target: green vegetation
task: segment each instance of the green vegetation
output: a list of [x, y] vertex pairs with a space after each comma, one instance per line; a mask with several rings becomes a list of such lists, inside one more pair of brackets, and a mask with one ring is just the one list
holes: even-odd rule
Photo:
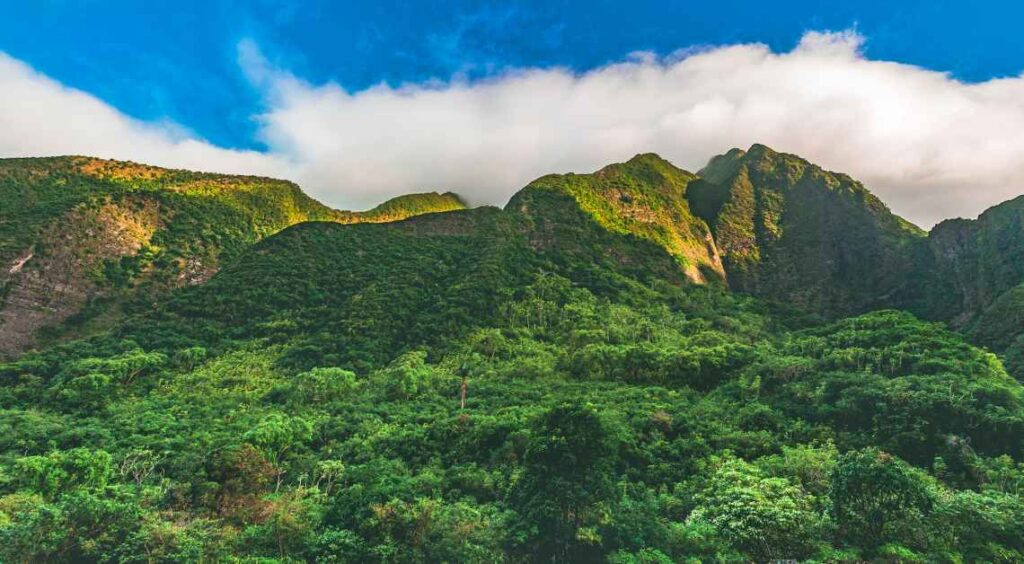
[[929, 248], [922, 261], [929, 274], [929, 283], [921, 286], [919, 302], [913, 305], [921, 315], [950, 321], [962, 329], [976, 342], [1004, 355], [1009, 369], [1020, 378], [1024, 378], [1024, 341], [1018, 338], [1024, 331], [1024, 302], [1020, 286], [1024, 280], [1024, 198], [1019, 197], [987, 210], [975, 220], [949, 220], [936, 225], [929, 237]]
[[466, 206], [456, 195], [431, 193], [401, 196], [365, 212], [334, 211], [304, 194], [295, 184], [274, 179], [198, 173], [80, 157], [0, 160], [0, 184], [4, 196], [0, 201], [0, 318], [0, 355], [12, 356], [33, 345], [88, 335], [115, 325], [125, 313], [147, 309], [172, 289], [203, 282], [257, 241], [296, 223], [311, 221], [351, 223], [396, 221], [420, 214], [461, 209]]
[[[0, 260], [5, 263], [37, 242], [42, 230], [52, 221], [81, 206], [90, 207], [106, 201], [131, 201], [135, 204], [140, 198], [151, 197], [174, 213], [186, 216], [172, 223], [180, 232], [167, 234], [165, 244], [190, 236], [191, 241], [206, 235], [214, 237], [207, 245], [231, 240], [230, 252], [236, 253], [259, 236], [264, 236], [293, 223], [314, 219], [329, 219], [335, 212], [308, 197], [294, 184], [267, 178], [230, 176], [165, 169], [136, 164], [79, 157], [28, 158], [0, 160], [0, 180], [5, 196], [0, 206], [0, 215], [6, 219], [0, 226]], [[202, 233], [203, 229], [220, 231], [216, 233]], [[191, 207], [179, 209], [182, 204]]]
[[536, 180], [514, 197], [509, 207], [529, 210], [537, 191], [549, 191], [570, 195], [581, 209], [586, 212], [602, 227], [616, 233], [630, 234], [657, 243], [677, 259], [687, 277], [694, 282], [721, 282], [725, 278], [721, 263], [707, 224], [692, 213], [686, 198], [688, 186], [696, 177], [653, 154], [641, 154], [625, 163], [610, 165], [593, 174], [549, 175]]
[[[295, 225], [239, 249], [208, 281], [182, 287], [127, 311], [109, 330], [31, 352], [0, 367], [0, 561], [644, 562], [801, 561], [1015, 562], [1024, 559], [1024, 391], [998, 358], [946, 326], [897, 309], [878, 309], [852, 270], [802, 270], [816, 289], [786, 302], [776, 260], [821, 260], [828, 246], [807, 246], [810, 235], [783, 210], [780, 232], [745, 266], [769, 299], [731, 291], [724, 283], [695, 284], [687, 244], [733, 220], [736, 168], [751, 153], [733, 152], [698, 179], [648, 154], [589, 176], [544, 177], [520, 192], [507, 206], [426, 214], [391, 223], [344, 225], [337, 215]], [[756, 189], [766, 199], [774, 189], [791, 210], [807, 198], [829, 209], [854, 209], [846, 227], [875, 233], [848, 238], [849, 268], [861, 268], [864, 249], [905, 248], [911, 266], [927, 265], [928, 239], [889, 214], [863, 188], [766, 151], [776, 175], [793, 175], [799, 188]], [[154, 257], [111, 264], [109, 280], [136, 280]], [[460, 203], [448, 194], [407, 199], [405, 209], [423, 211]], [[894, 301], [923, 298], [884, 285]], [[768, 227], [762, 207], [755, 232]], [[387, 206], [376, 217], [398, 217]]]
[[417, 215], [466, 209], [466, 205], [459, 196], [451, 192], [440, 193], [434, 192], [413, 194], [395, 197], [369, 210], [357, 212], [341, 211], [334, 212], [332, 220], [342, 223], [377, 223], [402, 220]]
[[911, 272], [913, 252], [925, 233], [889, 211], [887, 207], [859, 183], [846, 175], [828, 172], [796, 156], [778, 153], [762, 145], [754, 145], [746, 152], [736, 149], [713, 159], [687, 193], [694, 211], [708, 222], [720, 251], [730, 287], [831, 317], [859, 313], [893, 304]]

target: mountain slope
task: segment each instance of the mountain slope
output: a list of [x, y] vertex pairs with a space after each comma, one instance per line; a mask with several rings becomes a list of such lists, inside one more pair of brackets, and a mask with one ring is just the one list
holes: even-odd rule
[[1024, 281], [1024, 196], [987, 209], [975, 220], [956, 219], [944, 221], [935, 226], [929, 235], [929, 244], [934, 262], [935, 274], [949, 282], [952, 301], [948, 305], [936, 303], [935, 314], [945, 317], [961, 316], [965, 319], [975, 316], [991, 304], [1002, 294]]
[[459, 196], [451, 192], [440, 193], [434, 192], [401, 195], [388, 200], [366, 211], [333, 211], [330, 220], [339, 223], [381, 223], [401, 220], [418, 215], [466, 209], [466, 204]]
[[709, 229], [703, 220], [693, 215], [686, 198], [688, 186], [696, 177], [653, 154], [641, 154], [624, 163], [610, 165], [592, 174], [549, 175], [536, 180], [515, 196], [508, 204], [509, 209], [529, 207], [529, 202], [536, 192], [547, 191], [571, 196], [579, 207], [605, 229], [617, 233], [629, 234], [658, 244], [676, 258], [688, 279], [695, 283], [722, 282], [725, 274]]
[[[119, 328], [119, 334], [149, 347], [168, 333], [193, 340], [179, 344], [181, 348], [200, 342], [208, 345], [226, 339], [285, 338], [302, 354], [288, 361], [305, 368], [331, 363], [364, 371], [413, 346], [441, 349], [474, 328], [491, 324], [508, 312], [503, 309], [534, 277], [561, 276], [607, 300], [636, 290], [636, 285], [658, 282], [681, 285], [686, 279], [676, 259], [658, 244], [632, 235], [607, 230], [565, 193], [527, 188], [504, 210], [488, 207], [419, 216], [388, 224], [341, 225], [334, 222], [309, 222], [294, 226], [256, 245], [206, 283], [176, 294], [155, 312]], [[289, 322], [283, 327], [276, 322], [284, 316]]]
[[[36, 342], [40, 330], [46, 328], [51, 336], [87, 333], [111, 324], [125, 307], [143, 307], [174, 287], [201, 283], [254, 242], [291, 225], [312, 219], [347, 223], [390, 221], [421, 213], [465, 207], [454, 194], [429, 194], [404, 196], [365, 212], [342, 212], [331, 209], [308, 197], [294, 184], [273, 179], [198, 173], [82, 157], [56, 157], [47, 159], [0, 159], [0, 356], [13, 354]], [[58, 326], [71, 317], [73, 322], [68, 328]]]
[[965, 331], [975, 341], [1007, 356], [1012, 373], [1024, 374], [1024, 257], [1024, 197], [1019, 197], [988, 209], [975, 220], [954, 219], [941, 222], [929, 233], [927, 254], [921, 260], [921, 293], [915, 308], [921, 315], [946, 320]]
[[762, 145], [754, 145], [747, 151], [736, 149], [714, 158], [686, 192], [693, 210], [709, 224], [723, 261], [725, 271], [731, 288], [784, 302], [800, 308], [830, 316], [861, 312], [891, 304], [894, 296], [904, 291], [915, 250], [924, 236], [922, 231], [895, 215], [859, 183], [844, 174], [828, 172], [796, 156], [778, 153]]

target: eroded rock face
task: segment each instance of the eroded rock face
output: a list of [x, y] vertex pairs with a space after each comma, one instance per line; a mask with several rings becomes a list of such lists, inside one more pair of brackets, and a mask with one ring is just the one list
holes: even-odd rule
[[136, 254], [151, 238], [160, 225], [158, 206], [152, 202], [127, 200], [119, 203], [107, 202], [97, 207], [82, 207], [71, 211], [45, 229], [37, 244], [23, 253], [15, 262], [4, 269], [0, 283], [4, 289], [4, 298], [0, 310], [0, 356], [9, 357], [32, 346], [40, 329], [63, 321], [80, 310], [91, 299], [105, 291], [100, 279], [102, 266], [106, 261]]

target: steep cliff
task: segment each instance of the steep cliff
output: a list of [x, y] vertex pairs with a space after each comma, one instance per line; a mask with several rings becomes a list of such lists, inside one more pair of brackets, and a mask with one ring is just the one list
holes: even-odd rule
[[925, 235], [922, 231], [890, 212], [882, 202], [849, 176], [827, 171], [796, 156], [778, 153], [762, 145], [754, 145], [747, 151], [734, 149], [713, 159], [686, 191], [692, 210], [709, 223], [731, 288], [829, 316], [849, 314], [886, 306], [902, 292], [912, 269], [912, 256]]

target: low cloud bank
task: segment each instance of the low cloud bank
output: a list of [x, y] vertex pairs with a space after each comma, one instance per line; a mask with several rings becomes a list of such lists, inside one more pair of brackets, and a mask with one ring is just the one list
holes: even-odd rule
[[279, 176], [295, 180], [316, 197], [338, 207], [367, 207], [395, 194], [433, 189], [455, 190], [474, 203], [503, 204], [512, 193], [532, 179], [548, 172], [587, 172], [642, 152], [656, 152], [685, 168], [696, 171], [715, 153], [760, 142], [859, 178], [900, 214], [926, 227], [946, 217], [971, 216], [994, 204], [1024, 192], [1014, 173], [1024, 158], [1024, 77], [966, 84], [940, 73], [908, 65], [867, 59], [860, 51], [863, 38], [854, 33], [809, 33], [790, 52], [776, 53], [760, 44], [725, 46], [660, 58], [642, 53], [580, 75], [561, 69], [519, 69], [480, 82], [452, 81], [348, 91], [335, 83], [311, 84], [267, 63], [252, 42], [239, 43], [239, 62], [265, 96], [266, 110], [256, 118], [267, 152], [225, 150], [205, 142], [174, 124], [135, 121], [87, 94], [65, 87], [0, 53], [0, 83], [6, 102], [0, 106], [0, 155], [86, 154], [198, 169]]

